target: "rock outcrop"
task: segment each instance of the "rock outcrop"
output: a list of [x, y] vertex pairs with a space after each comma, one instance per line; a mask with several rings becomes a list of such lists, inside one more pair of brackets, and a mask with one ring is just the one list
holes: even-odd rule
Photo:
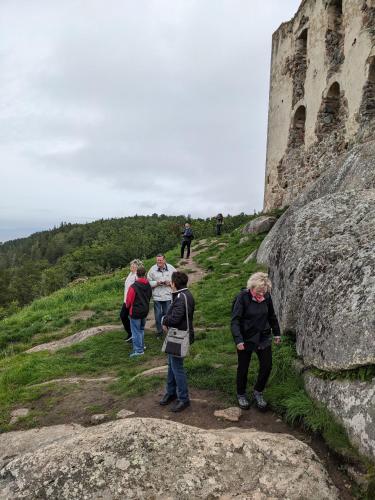
[[375, 378], [370, 382], [365, 382], [345, 380], [325, 380], [315, 377], [310, 374], [305, 374], [305, 385], [308, 392], [313, 398], [325, 404], [344, 426], [347, 430], [352, 441], [362, 453], [372, 458], [375, 456]]
[[246, 224], [242, 231], [243, 234], [258, 234], [266, 232], [270, 230], [277, 220], [275, 217], [269, 216], [260, 216]]
[[[43, 439], [39, 446], [27, 446], [23, 455], [19, 449], [10, 451], [0, 473], [0, 498], [57, 498], [70, 500], [88, 498], [120, 499], [125, 498], [178, 498], [182, 499], [215, 498], [294, 499], [299, 500], [308, 499], [321, 500], [337, 499], [338, 495], [327, 474], [314, 452], [305, 444], [288, 435], [274, 434], [236, 429], [220, 431], [207, 431], [164, 420], [134, 418], [107, 423], [93, 428], [74, 428], [72, 434], [62, 439], [64, 433], [60, 427], [55, 440]], [[4, 440], [17, 440], [14, 433], [9, 433], [13, 436], [0, 436], [0, 448], [4, 449]], [[28, 432], [35, 436], [36, 431], [25, 431], [23, 435], [23, 441]]]
[[273, 298], [283, 329], [297, 331], [297, 353], [303, 357], [305, 364], [325, 370], [342, 370], [375, 363], [374, 327], [375, 323], [375, 190], [347, 191], [322, 197], [302, 207], [291, 207], [278, 222], [259, 249], [256, 259], [270, 267], [270, 274], [274, 287]]

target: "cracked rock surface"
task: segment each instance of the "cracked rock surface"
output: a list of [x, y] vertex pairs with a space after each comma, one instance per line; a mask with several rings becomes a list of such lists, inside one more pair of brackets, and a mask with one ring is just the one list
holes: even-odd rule
[[[337, 499], [338, 495], [324, 468], [311, 448], [289, 435], [234, 429], [208, 431], [169, 421], [145, 418], [135, 418], [128, 420], [120, 420], [85, 429], [76, 426], [68, 437], [69, 429], [59, 428], [54, 440], [45, 438], [32, 445], [30, 440], [38, 431], [28, 431], [21, 433], [28, 444], [23, 451], [21, 446], [4, 462], [0, 474], [0, 498], [24, 499], [39, 498], [68, 499], [100, 498], [111, 499], [167, 498], [176, 499], [214, 498], [295, 499]], [[0, 435], [0, 449], [5, 443]], [[14, 441], [18, 433], [11, 433]], [[54, 427], [47, 432], [54, 432]], [[27, 432], [31, 438], [26, 439]]]

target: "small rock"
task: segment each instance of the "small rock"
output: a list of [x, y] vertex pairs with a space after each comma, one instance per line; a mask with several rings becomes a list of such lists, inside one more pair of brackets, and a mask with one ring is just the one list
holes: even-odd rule
[[135, 414], [135, 412], [124, 409], [120, 411], [116, 414], [117, 419], [118, 418], [125, 418], [131, 416]]
[[107, 414], [96, 414], [91, 416], [90, 421], [93, 424], [98, 424], [102, 422], [107, 418]]
[[231, 266], [231, 264], [229, 263], [222, 263], [221, 266]]
[[11, 416], [10, 425], [12, 425], [18, 422], [19, 419], [22, 418], [27, 417], [30, 411], [28, 408], [21, 408], [11, 412]]
[[234, 422], [238, 422], [242, 414], [242, 412], [240, 408], [236, 407], [232, 407], [222, 410], [217, 410], [214, 412], [214, 416], [225, 419], [226, 420]]

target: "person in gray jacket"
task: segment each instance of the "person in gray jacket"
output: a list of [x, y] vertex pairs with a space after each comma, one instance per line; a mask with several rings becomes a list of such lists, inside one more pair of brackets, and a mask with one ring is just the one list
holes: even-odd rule
[[147, 277], [152, 289], [154, 305], [154, 310], [156, 325], [156, 334], [158, 338], [162, 338], [162, 330], [161, 319], [167, 313], [172, 301], [172, 293], [171, 282], [172, 274], [177, 271], [171, 264], [167, 263], [164, 255], [159, 253], [156, 257], [156, 263], [149, 271]]

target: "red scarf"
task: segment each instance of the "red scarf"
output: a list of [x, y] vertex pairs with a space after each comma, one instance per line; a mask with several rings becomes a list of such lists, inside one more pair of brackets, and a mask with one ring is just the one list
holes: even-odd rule
[[249, 290], [252, 297], [259, 303], [263, 302], [265, 300], [265, 296], [260, 294], [256, 294], [253, 290]]

